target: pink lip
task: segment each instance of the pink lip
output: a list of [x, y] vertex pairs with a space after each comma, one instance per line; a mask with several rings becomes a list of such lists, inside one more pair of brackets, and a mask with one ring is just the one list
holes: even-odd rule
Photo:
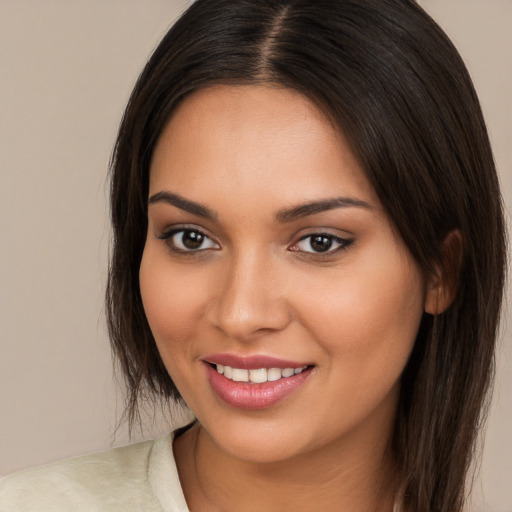
[[[206, 363], [204, 365], [210, 385], [213, 390], [222, 401], [231, 406], [236, 408], [250, 410], [255, 410], [268, 408], [280, 402], [289, 396], [302, 386], [312, 373], [312, 366], [306, 369], [300, 373], [290, 377], [280, 379], [276, 381], [261, 383], [237, 382], [229, 379], [220, 374], [210, 364]], [[279, 367], [263, 365], [253, 368], [262, 368]], [[291, 365], [286, 367], [299, 367]]]
[[246, 369], [275, 368], [285, 369], [286, 368], [297, 368], [308, 365], [308, 363], [285, 360], [264, 355], [242, 356], [232, 354], [222, 353], [210, 355], [204, 358], [205, 361], [210, 363], [223, 365], [224, 366], [229, 366], [233, 368]]

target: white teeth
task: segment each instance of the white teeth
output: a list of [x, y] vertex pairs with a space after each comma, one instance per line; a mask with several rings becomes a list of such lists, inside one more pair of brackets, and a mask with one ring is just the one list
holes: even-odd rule
[[282, 377], [292, 377], [290, 376], [294, 375], [294, 369], [292, 368], [285, 368], [287, 369], [283, 369], [281, 373], [282, 373]]
[[224, 375], [228, 379], [238, 382], [243, 382], [260, 383], [277, 381], [282, 378], [287, 378], [299, 374], [308, 367], [304, 366], [297, 368], [287, 368], [283, 369], [277, 368], [272, 368], [250, 369], [252, 370], [234, 368], [217, 364], [216, 367], [217, 372]]
[[229, 379], [232, 379], [233, 375], [233, 368], [228, 366], [224, 366], [224, 376]]
[[232, 376], [232, 380], [234, 381], [241, 382], [248, 382], [249, 380], [249, 370], [243, 369], [239, 369], [233, 368]]
[[270, 382], [278, 380], [282, 377], [281, 369], [277, 368], [270, 368], [268, 371], [268, 376], [267, 378]]
[[267, 369], [263, 368], [261, 369], [253, 369], [249, 370], [249, 378], [250, 382], [257, 383], [263, 383], [267, 381]]

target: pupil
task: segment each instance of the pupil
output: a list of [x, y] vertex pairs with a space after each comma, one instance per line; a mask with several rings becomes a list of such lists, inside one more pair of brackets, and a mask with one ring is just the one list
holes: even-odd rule
[[202, 234], [192, 231], [185, 231], [182, 236], [182, 242], [185, 247], [189, 249], [198, 249], [202, 245], [204, 238]]
[[328, 237], [320, 235], [318, 236], [314, 236], [311, 240], [311, 246], [315, 251], [320, 252], [325, 252], [331, 248], [332, 244], [332, 239]]

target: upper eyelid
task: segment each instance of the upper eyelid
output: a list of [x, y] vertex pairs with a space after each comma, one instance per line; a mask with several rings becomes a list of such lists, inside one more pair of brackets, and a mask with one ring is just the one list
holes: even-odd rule
[[355, 234], [351, 232], [346, 230], [342, 230], [338, 228], [331, 228], [314, 227], [302, 229], [292, 237], [293, 243], [303, 240], [312, 236], [318, 235], [322, 235], [331, 237], [345, 241], [352, 240], [355, 236]]
[[317, 236], [322, 236], [329, 237], [333, 239], [339, 243], [344, 243], [353, 242], [353, 238], [348, 238], [344, 237], [331, 233], [327, 232], [317, 231], [318, 232], [313, 232], [302, 236], [298, 238], [295, 242], [292, 243], [292, 245], [312, 237]]
[[218, 245], [220, 245], [219, 241], [215, 237], [211, 235], [205, 230], [201, 228], [186, 226], [171, 226], [161, 231], [160, 234], [155, 233], [156, 238], [163, 240], [167, 239], [176, 234], [182, 232], [186, 231], [190, 231], [197, 232], [216, 243]]
[[346, 229], [340, 227], [336, 227], [333, 225], [325, 224], [327, 225], [321, 225], [324, 223], [318, 223], [320, 224], [301, 227], [297, 232], [299, 233], [303, 233], [307, 236], [313, 234], [326, 234], [334, 236], [354, 236], [356, 232]]
[[210, 231], [202, 227], [188, 224], [174, 224], [166, 227], [158, 231], [162, 234], [155, 235], [159, 238], [167, 237], [178, 232], [183, 231], [194, 231], [198, 232], [207, 237], [217, 242], [216, 237], [211, 234]]
[[321, 235], [339, 239], [343, 240], [347, 239], [346, 238], [338, 234], [333, 233], [328, 231], [316, 230], [318, 231], [313, 231], [309, 233], [302, 235], [298, 238], [298, 240], [302, 240], [316, 235]]

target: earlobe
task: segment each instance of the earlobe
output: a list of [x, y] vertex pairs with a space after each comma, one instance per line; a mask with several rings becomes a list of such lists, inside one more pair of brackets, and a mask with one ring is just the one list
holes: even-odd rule
[[462, 236], [459, 230], [453, 230], [447, 234], [441, 245], [441, 261], [436, 266], [435, 273], [430, 275], [427, 285], [427, 289], [425, 301], [425, 312], [434, 315], [438, 315], [444, 312], [452, 303], [456, 296], [459, 282], [459, 277], [463, 256], [463, 243]]

